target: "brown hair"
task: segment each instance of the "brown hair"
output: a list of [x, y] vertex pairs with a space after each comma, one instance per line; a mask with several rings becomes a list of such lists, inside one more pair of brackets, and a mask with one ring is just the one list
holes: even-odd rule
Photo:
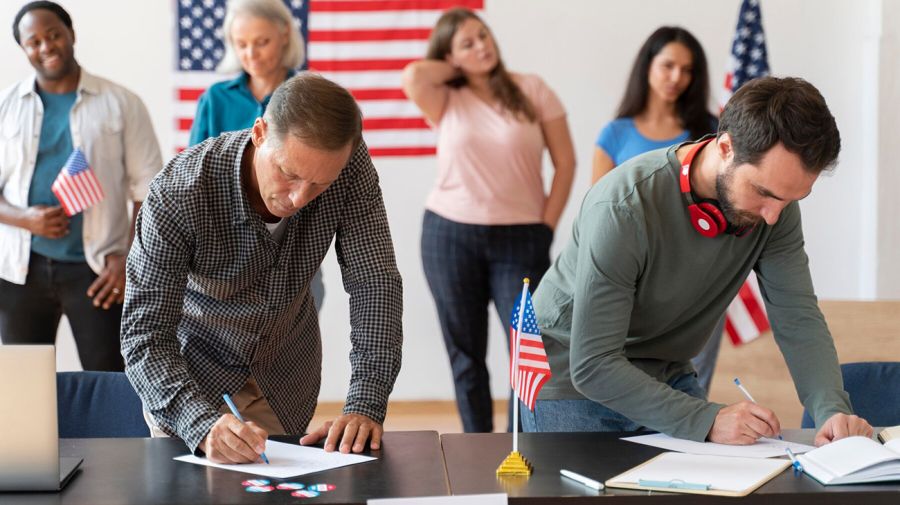
[[822, 95], [812, 84], [800, 78], [788, 77], [784, 78], [764, 77], [751, 80], [745, 84], [731, 97], [720, 116], [718, 136], [728, 132], [732, 140], [735, 164], [749, 163], [756, 164], [775, 144], [780, 143], [790, 152], [799, 156], [807, 171], [815, 174], [834, 166], [841, 147], [840, 135], [834, 118], [830, 112]]
[[[493, 94], [499, 101], [502, 107], [510, 112], [518, 119], [525, 118], [531, 123], [538, 119], [534, 107], [515, 82], [505, 67], [500, 57], [498, 47], [498, 63], [489, 76], [489, 86]], [[447, 11], [440, 17], [431, 33], [425, 59], [444, 61], [447, 55], [451, 53], [453, 37], [458, 29], [466, 20], [473, 19], [481, 22], [490, 33], [489, 29], [480, 17], [470, 10], [463, 8], [454, 8]], [[464, 76], [448, 81], [447, 85], [458, 88], [467, 84]]]
[[264, 115], [274, 139], [280, 143], [286, 133], [290, 133], [309, 147], [331, 151], [339, 150], [352, 141], [354, 148], [362, 141], [362, 114], [356, 102], [346, 89], [316, 74], [306, 72], [302, 72], [281, 84], [273, 93]]

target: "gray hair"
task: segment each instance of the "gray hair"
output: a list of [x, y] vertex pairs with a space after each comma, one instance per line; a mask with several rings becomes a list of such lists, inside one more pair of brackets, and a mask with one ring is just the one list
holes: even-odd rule
[[288, 31], [288, 43], [282, 56], [282, 64], [284, 68], [291, 69], [300, 67], [303, 63], [305, 58], [303, 41], [298, 27], [296, 27], [291, 13], [282, 0], [229, 0], [222, 28], [223, 38], [225, 42], [225, 53], [216, 70], [222, 73], [235, 73], [243, 70], [239, 59], [235, 53], [233, 41], [231, 37], [231, 28], [236, 17], [240, 15], [246, 15], [267, 20]]
[[309, 72], [301, 72], [280, 85], [274, 92], [264, 114], [268, 127], [270, 139], [278, 146], [282, 145], [286, 135], [290, 134], [311, 148], [332, 151], [336, 151], [352, 143], [354, 151], [362, 140], [362, 114], [355, 100], [347, 90], [335, 83], [317, 74]]

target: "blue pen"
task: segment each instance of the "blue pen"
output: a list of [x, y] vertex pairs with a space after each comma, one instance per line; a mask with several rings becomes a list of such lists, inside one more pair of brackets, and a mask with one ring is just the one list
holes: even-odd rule
[[795, 471], [802, 473], [804, 471], [801, 464], [794, 454], [792, 450], [788, 447], [784, 448], [792, 463], [792, 465]]
[[[734, 383], [749, 401], [753, 403], [757, 403], [746, 388], [743, 386], [738, 378], [734, 378]], [[777, 434], [777, 438], [780, 440], [784, 440], [781, 434]]]
[[[244, 421], [238, 410], [236, 406], [231, 399], [228, 393], [223, 393], [223, 398], [225, 402], [228, 406], [232, 413], [239, 421], [243, 423]], [[264, 451], [260, 456], [263, 461], [267, 464], [271, 464], [270, 463]]]
[[697, 490], [708, 491], [712, 486], [709, 484], [691, 483], [678, 479], [674, 479], [670, 481], [659, 481], [655, 480], [639, 479], [637, 484], [641, 487], [663, 488], [674, 489]]

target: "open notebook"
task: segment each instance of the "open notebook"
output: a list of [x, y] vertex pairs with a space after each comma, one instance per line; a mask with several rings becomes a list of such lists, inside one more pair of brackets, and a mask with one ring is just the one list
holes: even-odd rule
[[848, 484], [900, 480], [900, 439], [893, 439], [882, 445], [872, 439], [858, 436], [841, 439], [797, 457], [806, 473], [825, 485]]
[[747, 495], [791, 465], [789, 460], [687, 454], [674, 452], [665, 452], [638, 466], [606, 481], [606, 487], [700, 494], [707, 494], [738, 497]]
[[894, 439], [900, 439], [900, 425], [896, 426], [890, 427], [884, 429], [878, 434], [878, 438], [882, 443], [886, 443]]

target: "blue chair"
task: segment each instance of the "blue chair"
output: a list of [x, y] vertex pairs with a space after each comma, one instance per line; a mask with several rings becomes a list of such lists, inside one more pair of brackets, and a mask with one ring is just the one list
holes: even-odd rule
[[[883, 427], [900, 425], [900, 362], [861, 362], [842, 364], [841, 369], [845, 389], [849, 394], [854, 413], [864, 418], [874, 427]], [[801, 428], [814, 428], [814, 422], [808, 412], [804, 411]]]
[[150, 433], [143, 416], [141, 402], [124, 373], [120, 372], [58, 372], [57, 377], [57, 394], [59, 437], [64, 438], [139, 437], [149, 437]]

